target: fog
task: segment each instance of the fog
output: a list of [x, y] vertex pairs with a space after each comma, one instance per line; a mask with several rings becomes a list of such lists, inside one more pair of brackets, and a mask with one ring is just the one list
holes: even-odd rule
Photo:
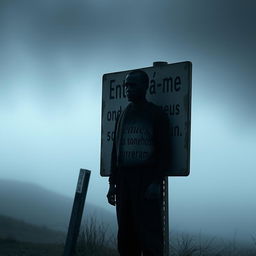
[[187, 177], [170, 177], [170, 229], [197, 232], [203, 232], [232, 238], [236, 234], [239, 238], [250, 239], [250, 235], [256, 232], [254, 217], [256, 208], [254, 200], [256, 189], [254, 185], [256, 176], [254, 163], [256, 135], [255, 100], [256, 91], [255, 82], [256, 37], [254, 12], [256, 5], [254, 1], [202, 1], [175, 0], [171, 1], [130, 1], [124, 4], [115, 0], [106, 2], [98, 0], [82, 1], [13, 1], [0, 1], [0, 156], [0, 179], [12, 179], [32, 182], [62, 194], [70, 196], [74, 195], [79, 169], [86, 168], [92, 171], [87, 200], [114, 212], [114, 208], [106, 203], [106, 194], [108, 187], [107, 179], [99, 176], [101, 109], [101, 76], [106, 73], [151, 66], [154, 61], [162, 60], [171, 63], [190, 60], [193, 64], [192, 75], [192, 127], [191, 150], [191, 174]]

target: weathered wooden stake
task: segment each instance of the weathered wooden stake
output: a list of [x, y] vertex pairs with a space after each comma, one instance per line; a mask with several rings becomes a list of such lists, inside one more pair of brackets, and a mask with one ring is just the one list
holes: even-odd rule
[[90, 176], [91, 171], [84, 169], [80, 169], [80, 172], [77, 185], [71, 216], [69, 224], [69, 227], [67, 235], [66, 240], [63, 256], [73, 256], [75, 252], [76, 244], [79, 233], [81, 222], [84, 206], [86, 196], [89, 182]]

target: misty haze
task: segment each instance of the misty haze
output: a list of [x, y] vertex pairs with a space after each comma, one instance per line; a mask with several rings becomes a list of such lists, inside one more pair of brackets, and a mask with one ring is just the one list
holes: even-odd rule
[[[36, 242], [48, 236], [44, 243], [63, 243], [67, 229], [80, 168], [92, 170], [84, 211], [84, 220], [94, 215], [99, 223], [104, 222], [108, 228], [108, 234], [116, 234], [116, 223], [115, 208], [107, 204], [108, 179], [100, 176], [100, 163], [102, 79], [102, 74], [152, 66], [154, 61], [166, 61], [170, 63], [189, 61], [193, 62], [192, 77], [191, 165], [189, 177], [169, 177], [169, 197], [170, 239], [176, 240], [177, 234], [196, 236], [200, 234], [206, 238], [214, 238], [226, 241], [236, 241], [256, 250], [255, 194], [256, 166], [254, 161], [256, 137], [255, 64], [256, 57], [255, 2], [248, 0], [242, 2], [229, 0], [219, 1], [189, 0], [159, 1], [148, 0], [123, 2], [94, 0], [70, 2], [66, 0], [49, 1], [15, 0], [0, 2], [0, 168], [0, 225], [0, 239], [12, 238], [20, 241], [27, 224], [31, 232], [39, 234]], [[16, 223], [17, 230], [7, 233], [3, 223]], [[35, 242], [30, 232], [24, 242]]]

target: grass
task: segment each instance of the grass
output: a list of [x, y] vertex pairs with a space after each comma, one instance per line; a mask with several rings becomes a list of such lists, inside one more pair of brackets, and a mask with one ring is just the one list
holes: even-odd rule
[[61, 255], [63, 250], [63, 245], [61, 244], [45, 244], [39, 243], [23, 242], [17, 241], [14, 239], [10, 238], [6, 238], [4, 239], [0, 239], [0, 256], [54, 256]]
[[[170, 256], [256, 256], [256, 235], [251, 235], [251, 246], [244, 246], [234, 239], [231, 241], [221, 241], [215, 238], [206, 238], [200, 234], [195, 236], [182, 233], [180, 234], [170, 234]], [[78, 240], [76, 250], [76, 256], [118, 256], [116, 248], [116, 241], [115, 234], [109, 235], [108, 228], [102, 223], [98, 223], [96, 219], [92, 218], [87, 223], [82, 226]], [[42, 243], [22, 242], [10, 237], [0, 239], [0, 256], [62, 256], [64, 248], [64, 243]]]
[[[107, 233], [107, 227], [102, 223], [98, 224], [95, 218], [91, 218], [89, 222], [82, 226], [80, 232], [76, 248], [76, 256], [118, 256], [117, 250], [115, 249], [116, 245], [114, 233], [112, 236]], [[29, 242], [19, 241], [11, 236], [4, 238], [0, 238], [0, 256], [62, 256], [64, 249], [64, 243], [42, 243], [41, 241], [37, 242]]]
[[95, 256], [102, 256], [100, 255], [109, 256], [118, 256], [118, 254], [115, 248], [116, 246], [115, 238], [114, 234], [111, 236], [107, 236], [107, 228], [103, 223], [99, 224], [97, 224], [97, 222], [95, 218], [91, 218], [89, 222], [85, 224], [80, 233], [80, 234], [77, 245], [77, 251], [76, 255], [79, 256], [88, 256], [86, 255]]
[[170, 256], [256, 256], [256, 236], [252, 236], [252, 245], [250, 246], [241, 244], [234, 239], [231, 241], [219, 241], [215, 238], [206, 239], [199, 235], [198, 237], [186, 234], [180, 234], [176, 236], [176, 238], [171, 240], [170, 247]]
[[[252, 235], [251, 246], [245, 246], [234, 239], [230, 241], [223, 241], [213, 237], [211, 238], [207, 238], [201, 234], [195, 236], [183, 233], [173, 236], [171, 233], [170, 248], [170, 256], [256, 256], [256, 235]], [[115, 235], [108, 237], [106, 235], [107, 227], [102, 223], [98, 225], [96, 219], [91, 219], [91, 221], [85, 225], [81, 231], [77, 246], [77, 256], [88, 256], [86, 255], [95, 256], [117, 256], [118, 254], [116, 250], [116, 242]]]
[[42, 243], [60, 243], [65, 241], [65, 233], [63, 232], [52, 230], [44, 226], [36, 226], [32, 224], [27, 223], [21, 220], [19, 220], [9, 217], [1, 215], [0, 216], [0, 238], [11, 238], [18, 241], [37, 243], [39, 242]]

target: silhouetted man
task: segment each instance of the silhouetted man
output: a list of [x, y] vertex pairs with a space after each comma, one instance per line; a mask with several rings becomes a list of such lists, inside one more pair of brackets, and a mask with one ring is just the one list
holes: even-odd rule
[[162, 183], [165, 171], [168, 165], [169, 141], [169, 124], [168, 117], [163, 113], [159, 107], [151, 103], [146, 100], [146, 94], [149, 84], [149, 79], [146, 73], [141, 70], [135, 70], [128, 74], [125, 79], [125, 85], [127, 98], [130, 102], [126, 108], [120, 115], [116, 123], [111, 162], [111, 174], [109, 180], [110, 186], [107, 196], [109, 204], [116, 205], [118, 225], [118, 250], [121, 256], [141, 256], [142, 251], [144, 256], [163, 256], [162, 198]]

